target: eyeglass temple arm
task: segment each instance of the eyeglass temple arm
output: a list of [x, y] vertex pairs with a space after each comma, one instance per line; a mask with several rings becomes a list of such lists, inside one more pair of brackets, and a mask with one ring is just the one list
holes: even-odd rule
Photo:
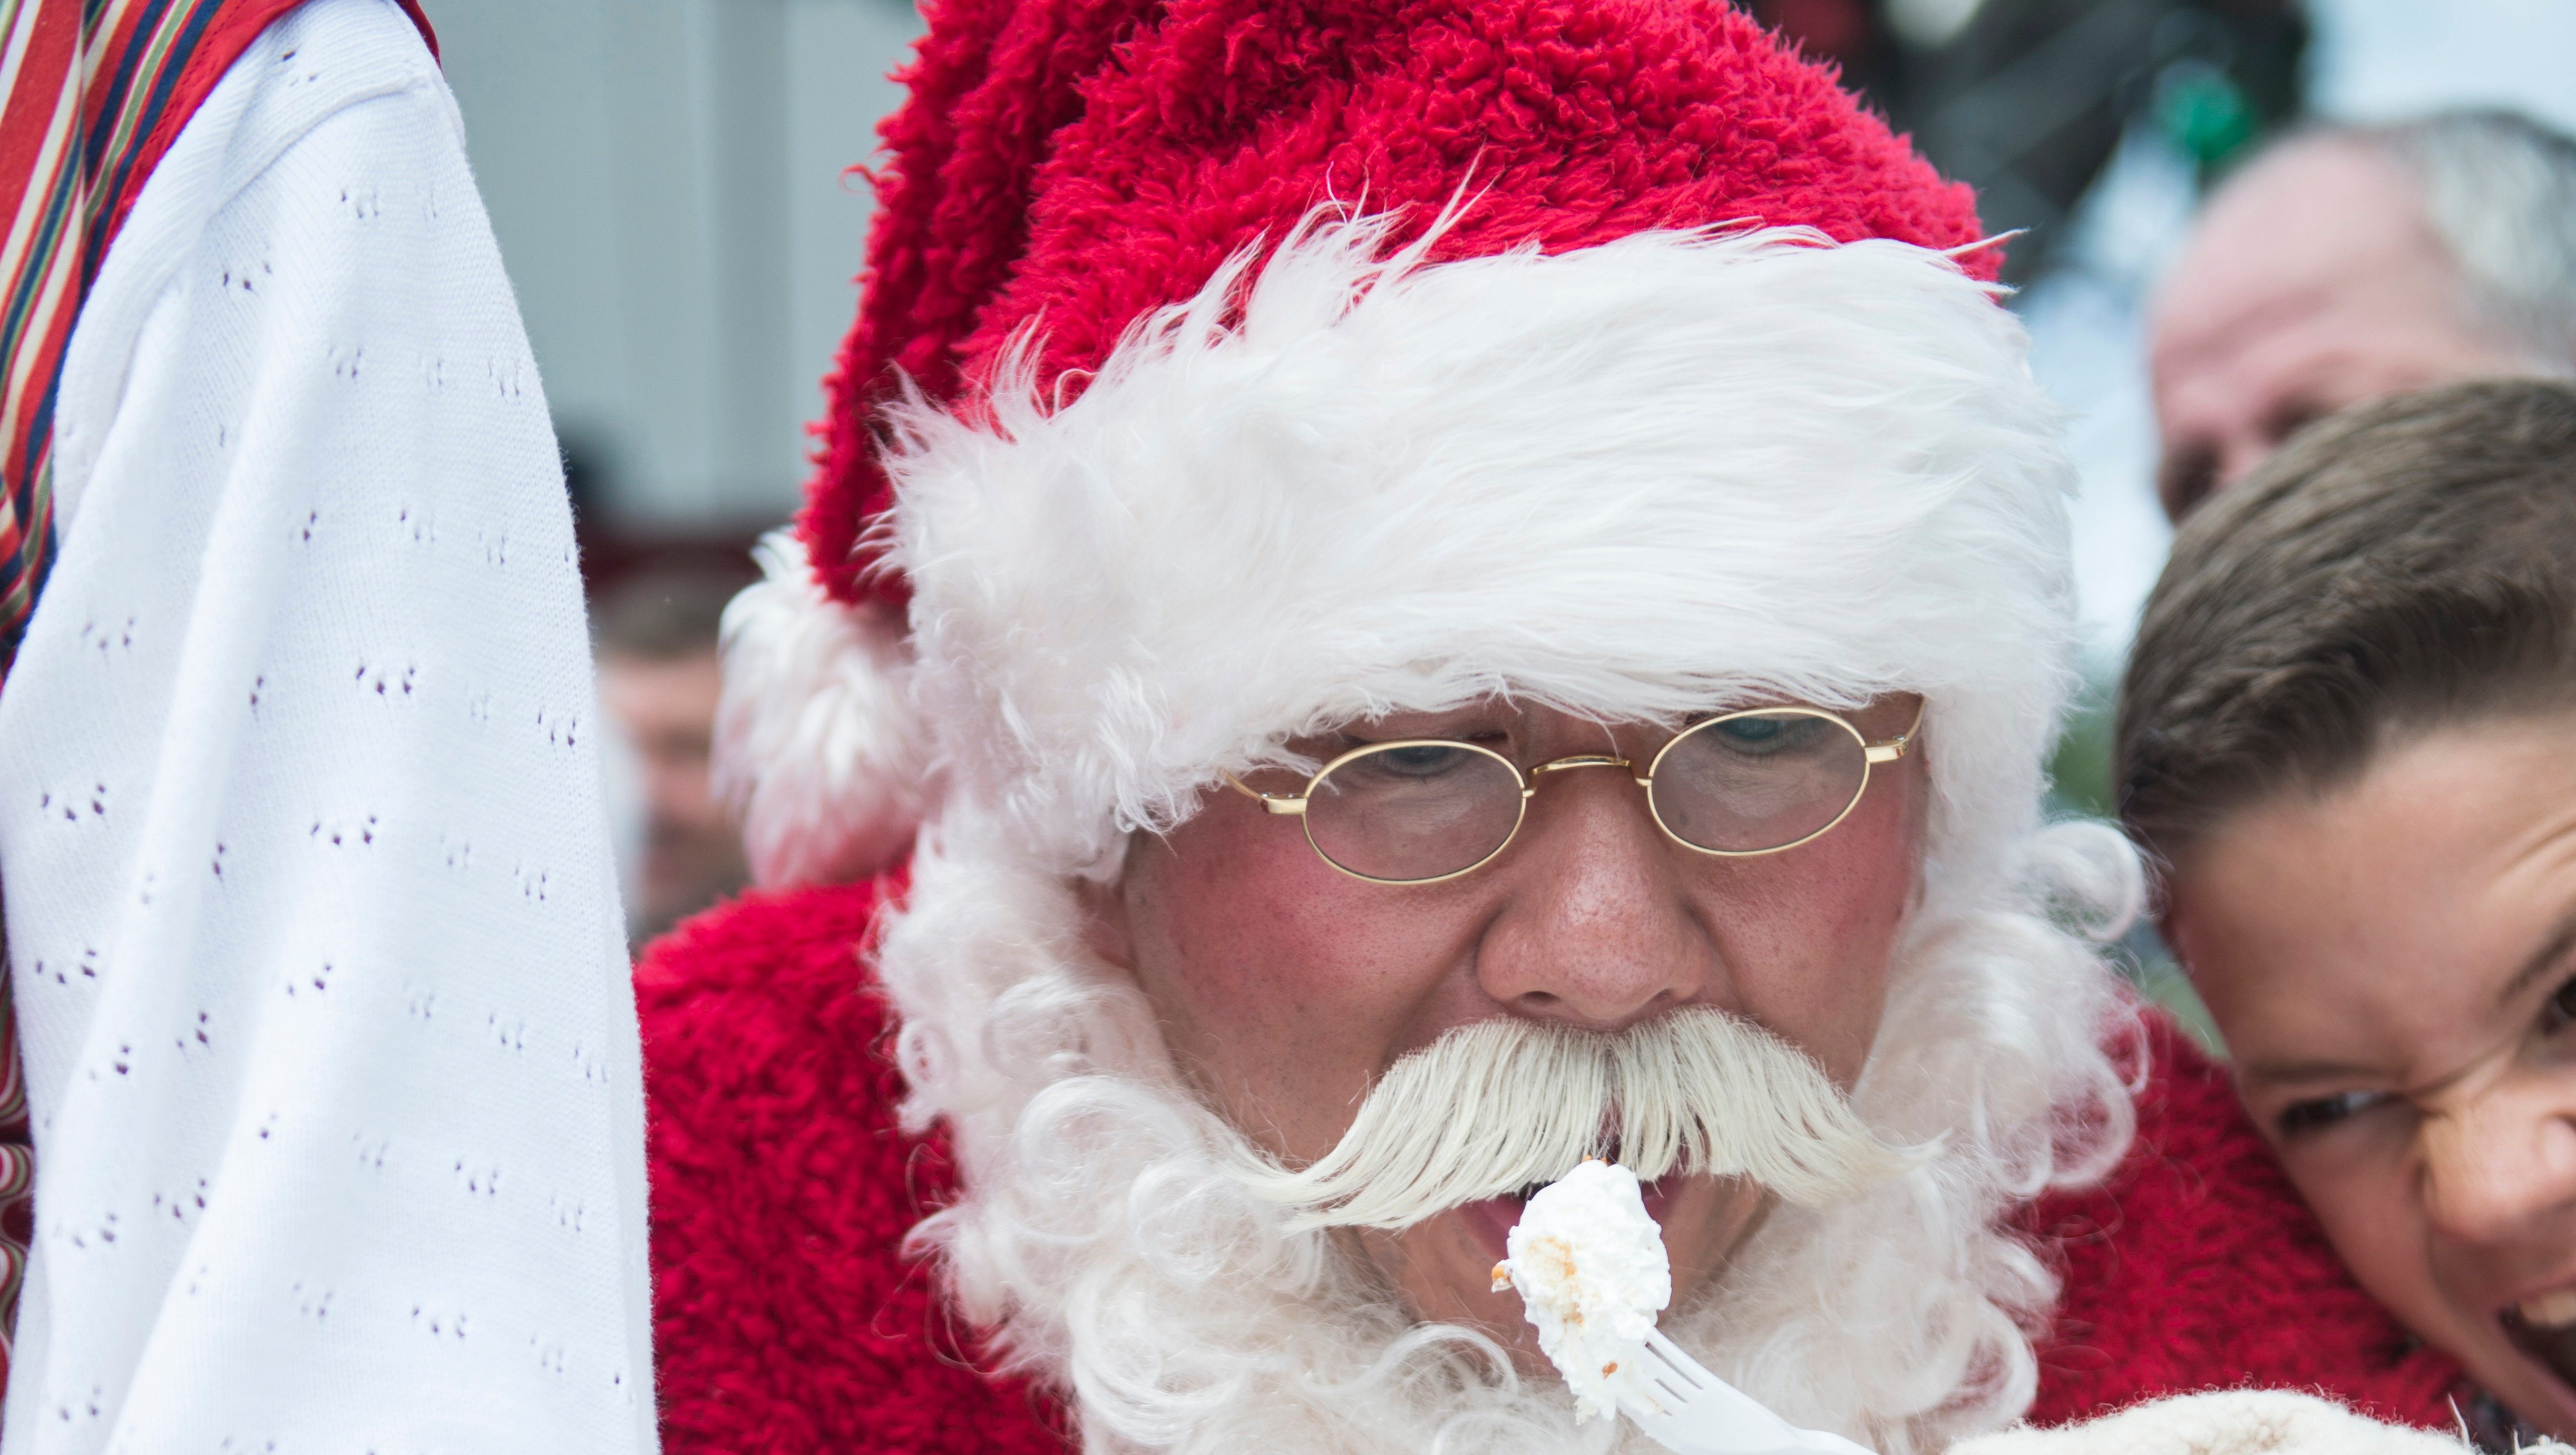
[[1220, 775], [1230, 787], [1260, 803], [1267, 812], [1274, 815], [1303, 815], [1307, 812], [1308, 800], [1305, 796], [1287, 797], [1263, 793], [1246, 785], [1229, 771]]
[[1919, 699], [1917, 713], [1906, 731], [1894, 739], [1865, 745], [1866, 761], [1873, 766], [1896, 761], [1904, 757], [1918, 735], [1928, 708], [1928, 699]]

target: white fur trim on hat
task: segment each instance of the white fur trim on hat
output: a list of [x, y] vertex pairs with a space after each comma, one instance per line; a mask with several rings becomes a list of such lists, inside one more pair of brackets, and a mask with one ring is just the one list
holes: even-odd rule
[[1770, 694], [1847, 707], [1897, 689], [1928, 694], [1937, 862], [1947, 846], [1991, 870], [2036, 810], [2041, 756], [2070, 679], [2064, 497], [2072, 477], [2056, 439], [2057, 413], [2028, 375], [2019, 323], [1942, 253], [1881, 239], [1838, 245], [1807, 229], [1643, 233], [1593, 248], [1424, 263], [1421, 244], [1386, 257], [1384, 219], [1309, 223], [1261, 264], [1239, 257], [1190, 301], [1142, 321], [1069, 403], [1015, 351], [978, 408], [898, 407], [886, 464], [896, 486], [888, 557], [911, 581], [915, 697], [952, 786], [990, 810], [1019, 851], [1066, 872], [1108, 873], [1124, 833], [1182, 821], [1217, 773], [1286, 759], [1285, 739], [1393, 710], [1439, 711], [1503, 692], [1617, 720], [1665, 719]]
[[748, 859], [759, 884], [782, 885], [849, 880], [883, 869], [900, 853], [920, 822], [928, 773], [925, 737], [906, 690], [912, 667], [901, 620], [891, 608], [872, 603], [852, 608], [823, 594], [793, 533], [780, 530], [756, 549], [766, 579], [737, 595], [722, 618], [723, 690], [716, 723], [715, 788], [741, 819]]

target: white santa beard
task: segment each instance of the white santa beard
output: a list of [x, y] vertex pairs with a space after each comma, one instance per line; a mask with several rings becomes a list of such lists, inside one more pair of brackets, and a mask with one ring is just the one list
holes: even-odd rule
[[[1606, 1450], [1620, 1436], [1598, 1422], [1578, 1430], [1561, 1386], [1519, 1378], [1493, 1341], [1462, 1327], [1413, 1323], [1321, 1233], [1286, 1233], [1286, 1213], [1250, 1198], [1226, 1166], [1243, 1140], [1181, 1085], [1135, 984], [1081, 948], [1074, 896], [1061, 877], [934, 830], [925, 839], [906, 908], [887, 922], [879, 965], [903, 1019], [897, 1048], [912, 1088], [907, 1120], [948, 1122], [967, 1192], [916, 1230], [964, 1313], [990, 1328], [1002, 1362], [1071, 1391], [1087, 1449], [1193, 1451]], [[1900, 946], [1889, 1007], [1854, 1101], [1870, 1125], [1901, 1144], [1944, 1139], [1941, 1155], [1871, 1193], [1820, 1213], [1777, 1207], [1711, 1291], [1666, 1322], [1676, 1340], [1787, 1417], [1904, 1455], [2011, 1422], [2036, 1389], [2029, 1334], [2056, 1292], [2042, 1263], [1997, 1223], [2015, 1201], [2099, 1176], [2127, 1148], [2132, 1122], [2128, 1090], [2110, 1049], [2123, 1004], [2091, 947], [2032, 908], [2044, 893], [2118, 918], [2135, 881], [2110, 875], [2100, 829], [2060, 828], [2035, 837], [2024, 857], [2031, 889], [1960, 907], [1936, 898], [1916, 913]]]

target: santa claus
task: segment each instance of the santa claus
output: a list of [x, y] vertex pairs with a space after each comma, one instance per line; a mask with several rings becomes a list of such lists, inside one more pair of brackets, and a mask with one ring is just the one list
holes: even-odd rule
[[1530, 1195], [1592, 1157], [1632, 1170], [1660, 1234], [1671, 1345], [1787, 1421], [1897, 1455], [1982, 1438], [2083, 1449], [2399, 1449], [2439, 1441], [2299, 1396], [2173, 1399], [2071, 1431], [2009, 1433], [2206, 1387], [2300, 1386], [2403, 1422], [2442, 1423], [2450, 1367], [2414, 1351], [2336, 1268], [2205, 1061], [2123, 992], [2100, 952], [2142, 897], [2138, 864], [2109, 829], [2041, 821], [2042, 760], [2070, 681], [2065, 461], [1966, 189], [1945, 183], [1847, 95], [1718, 0], [1125, 0], [985, 4], [937, 9], [890, 143], [866, 289], [807, 512], [730, 617], [724, 747], [761, 877], [778, 887], [680, 930], [643, 967], [666, 1442], [672, 1450], [1560, 1451], [1652, 1444], [1562, 1379], [1501, 1262]]

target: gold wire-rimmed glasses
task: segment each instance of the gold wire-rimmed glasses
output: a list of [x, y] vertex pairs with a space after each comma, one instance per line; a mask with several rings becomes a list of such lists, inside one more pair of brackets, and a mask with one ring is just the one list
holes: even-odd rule
[[1224, 781], [1274, 814], [1299, 816], [1310, 845], [1333, 869], [1360, 880], [1392, 885], [1437, 883], [1471, 873], [1498, 857], [1517, 835], [1543, 775], [1588, 768], [1627, 770], [1646, 793], [1651, 816], [1665, 835], [1684, 848], [1716, 857], [1756, 857], [1799, 847], [1836, 827], [1860, 801], [1875, 766], [1903, 759], [1920, 734], [1925, 709], [1920, 705], [1905, 734], [1874, 743], [1836, 712], [1799, 705], [1728, 712], [1690, 725], [1663, 746], [1640, 774], [1631, 759], [1604, 753], [1561, 757], [1523, 770], [1505, 755], [1479, 744], [1449, 739], [1402, 739], [1364, 744], [1323, 763], [1295, 795], [1262, 793], [1227, 772]]

